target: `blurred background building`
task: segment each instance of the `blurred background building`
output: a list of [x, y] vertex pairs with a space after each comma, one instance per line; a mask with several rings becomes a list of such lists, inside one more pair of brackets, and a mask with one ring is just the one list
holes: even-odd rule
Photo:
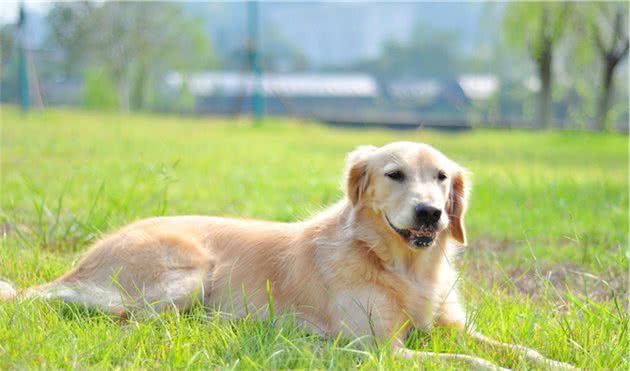
[[0, 21], [1, 102], [19, 102], [25, 84], [20, 79], [20, 67], [26, 71], [29, 100], [33, 107], [63, 105], [126, 111], [149, 111], [204, 115], [235, 115], [252, 113], [255, 97], [259, 93], [264, 114], [316, 119], [340, 125], [389, 125], [403, 128], [428, 127], [461, 128], [484, 126], [628, 131], [628, 2], [493, 3], [472, 2], [452, 3], [338, 3], [318, 1], [305, 3], [245, 2], [216, 3], [200, 2], [114, 2], [110, 1], [42, 3], [26, 1], [20, 23], [18, 2], [4, 3]]

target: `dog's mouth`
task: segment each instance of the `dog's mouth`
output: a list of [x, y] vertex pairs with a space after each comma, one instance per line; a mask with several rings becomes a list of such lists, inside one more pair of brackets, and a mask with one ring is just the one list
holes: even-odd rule
[[418, 229], [402, 229], [398, 228], [392, 224], [386, 214], [384, 219], [386, 219], [390, 227], [404, 239], [414, 247], [420, 248], [424, 248], [428, 247], [432, 245], [437, 235], [437, 231], [435, 227], [431, 226], [422, 226]]

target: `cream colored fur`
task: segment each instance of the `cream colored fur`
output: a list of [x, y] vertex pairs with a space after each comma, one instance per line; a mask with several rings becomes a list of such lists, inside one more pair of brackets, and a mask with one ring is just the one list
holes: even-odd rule
[[[275, 313], [294, 311], [301, 324], [323, 335], [334, 336], [341, 332], [350, 337], [392, 339], [397, 352], [403, 357], [456, 359], [469, 362], [476, 367], [495, 368], [492, 364], [476, 357], [415, 352], [403, 347], [403, 341], [412, 327], [426, 329], [433, 325], [448, 325], [470, 333], [476, 339], [484, 343], [517, 351], [532, 360], [553, 367], [572, 367], [565, 364], [547, 359], [531, 349], [489, 340], [473, 330], [457, 297], [457, 276], [453, 262], [456, 253], [466, 242], [464, 219], [469, 182], [462, 168], [428, 145], [400, 141], [381, 147], [360, 147], [349, 155], [344, 178], [346, 198], [309, 220], [293, 223], [280, 223], [199, 216], [159, 217], [138, 221], [102, 239], [94, 245], [76, 267], [53, 282], [16, 293], [7, 285], [0, 285], [0, 298], [7, 299], [14, 296], [52, 298], [89, 305], [117, 315], [148, 308], [184, 310], [197, 301], [228, 316], [240, 318], [249, 312], [264, 317], [269, 313], [268, 286], [273, 299]], [[388, 225], [385, 216], [398, 228], [413, 228], [413, 206], [419, 202], [433, 205], [444, 211], [438, 223], [439, 231], [432, 246], [416, 249]], [[398, 169], [406, 174], [403, 182], [394, 181], [385, 174]], [[436, 177], [441, 170], [447, 176], [444, 181]]]

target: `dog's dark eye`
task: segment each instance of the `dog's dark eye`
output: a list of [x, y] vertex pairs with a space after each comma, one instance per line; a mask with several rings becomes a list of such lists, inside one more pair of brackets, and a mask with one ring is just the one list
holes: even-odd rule
[[440, 182], [446, 180], [447, 178], [447, 176], [445, 172], [443, 171], [439, 171], [437, 177], [437, 178]]
[[385, 174], [386, 176], [395, 181], [400, 182], [404, 181], [405, 177], [404, 173], [403, 172], [399, 170], [395, 170]]

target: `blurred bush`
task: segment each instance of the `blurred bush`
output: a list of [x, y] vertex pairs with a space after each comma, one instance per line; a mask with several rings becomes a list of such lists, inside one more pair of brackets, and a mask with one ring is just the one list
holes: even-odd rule
[[89, 108], [104, 110], [115, 110], [119, 107], [118, 94], [115, 85], [104, 71], [99, 69], [94, 69], [90, 70], [87, 70], [84, 75], [85, 82], [84, 87], [84, 105]]

